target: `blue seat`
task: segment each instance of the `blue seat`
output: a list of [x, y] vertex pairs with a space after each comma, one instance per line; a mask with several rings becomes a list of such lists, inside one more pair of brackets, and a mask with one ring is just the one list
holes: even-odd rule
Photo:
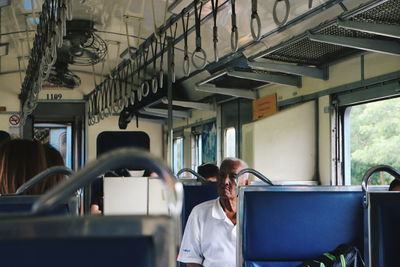
[[[193, 208], [197, 205], [203, 202], [214, 199], [218, 197], [217, 187], [215, 182], [201, 183], [188, 183], [183, 185], [184, 191], [184, 199], [181, 216], [182, 233], [183, 233], [189, 216]], [[179, 266], [183, 267], [187, 265], [181, 262]]]
[[[25, 195], [4, 195], [0, 197], [0, 215], [6, 215], [22, 213], [30, 213], [32, 208], [33, 203], [41, 196]], [[77, 197], [73, 197], [68, 201], [62, 203], [50, 211], [44, 215], [78, 215], [78, 205], [79, 205]]]
[[197, 205], [201, 203], [209, 200], [216, 199], [218, 196], [216, 184], [215, 182], [211, 182], [202, 184], [198, 183], [194, 183], [184, 184], [184, 200], [181, 217], [183, 230], [184, 230], [187, 220], [193, 208]]
[[370, 254], [370, 266], [398, 266], [399, 260], [399, 253], [400, 221], [400, 193], [396, 192], [369, 192], [369, 213], [370, 215], [368, 219], [370, 232], [369, 238], [370, 244], [369, 252]]
[[302, 191], [296, 190], [296, 187], [279, 187], [252, 186], [241, 189], [239, 214], [240, 218], [240, 246], [239, 250], [241, 261], [241, 266], [253, 267], [264, 266], [284, 267], [295, 266], [306, 260], [315, 258], [326, 252], [332, 251], [339, 245], [344, 243], [357, 246], [361, 252], [363, 248], [363, 210], [362, 201], [363, 195], [361, 191], [345, 191], [325, 190], [317, 187], [313, 190], [302, 187]]
[[20, 267], [24, 266], [45, 267], [94, 266], [98, 267], [121, 266], [141, 266], [160, 267], [173, 266], [174, 260], [174, 255], [170, 253], [170, 248], [174, 246], [174, 237], [171, 217], [163, 216], [99, 216], [71, 217], [60, 216], [56, 217], [23, 217], [5, 218], [0, 221], [0, 249], [3, 255], [2, 266]]

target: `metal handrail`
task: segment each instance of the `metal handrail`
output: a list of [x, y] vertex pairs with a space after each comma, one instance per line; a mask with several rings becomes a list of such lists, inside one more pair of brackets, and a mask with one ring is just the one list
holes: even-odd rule
[[368, 208], [368, 193], [367, 195], [368, 187], [368, 183], [373, 174], [383, 171], [388, 173], [397, 179], [400, 179], [400, 172], [392, 167], [387, 165], [379, 165], [372, 167], [365, 173], [363, 177], [361, 186], [364, 193], [364, 206]]
[[264, 182], [272, 186], [274, 185], [268, 178], [256, 170], [251, 168], [246, 168], [239, 171], [239, 173], [237, 175], [237, 180], [236, 182], [238, 186], [239, 182], [239, 178], [244, 174], [248, 173], [252, 174]]
[[188, 172], [194, 175], [197, 179], [199, 181], [203, 183], [207, 182], [207, 180], [202, 176], [193, 170], [189, 168], [184, 168], [180, 170], [179, 170], [177, 174], [178, 179], [182, 173], [187, 172]]
[[79, 189], [91, 183], [99, 176], [111, 169], [115, 169], [129, 167], [134, 162], [145, 169], [153, 170], [156, 174], [163, 179], [166, 190], [169, 209], [172, 215], [176, 217], [180, 216], [183, 200], [183, 187], [181, 182], [177, 179], [166, 165], [162, 161], [145, 151], [133, 148], [121, 148], [123, 149], [114, 150], [101, 156], [95, 161], [90, 163], [83, 169], [78, 172], [65, 182], [58, 185], [42, 196], [33, 204], [32, 211], [33, 214], [43, 214], [70, 197]]
[[15, 195], [20, 195], [24, 193], [35, 185], [43, 180], [48, 177], [52, 175], [59, 174], [63, 174], [67, 176], [65, 177], [71, 176], [74, 172], [74, 171], [66, 167], [62, 166], [55, 166], [49, 168], [38, 174], [23, 184], [16, 190]]

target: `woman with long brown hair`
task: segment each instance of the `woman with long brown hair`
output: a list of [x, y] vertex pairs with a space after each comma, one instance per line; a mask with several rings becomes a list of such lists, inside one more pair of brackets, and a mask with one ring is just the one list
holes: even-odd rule
[[[25, 139], [15, 139], [3, 143], [0, 148], [0, 194], [10, 194], [15, 193], [20, 186], [41, 172], [54, 165], [48, 163], [46, 158], [53, 160], [55, 156], [53, 152], [49, 152], [47, 157], [46, 148], [39, 142]], [[59, 177], [52, 179], [54, 177], [49, 177], [42, 182], [36, 185], [27, 192], [27, 194], [34, 195], [42, 194], [57, 183], [57, 182], [64, 177]], [[63, 165], [63, 161], [59, 164]]]

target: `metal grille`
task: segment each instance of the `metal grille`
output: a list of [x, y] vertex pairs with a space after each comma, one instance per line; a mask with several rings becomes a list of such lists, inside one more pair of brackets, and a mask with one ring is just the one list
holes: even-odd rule
[[281, 49], [276, 52], [266, 56], [264, 58], [280, 61], [303, 64], [308, 65], [321, 65], [334, 59], [339, 55], [342, 56], [347, 56], [356, 52], [357, 50], [348, 48], [344, 48], [339, 46], [310, 41], [308, 38], [305, 38], [291, 45]]
[[364, 12], [352, 18], [355, 21], [366, 22], [384, 24], [391, 24], [400, 25], [400, 0], [391, 0], [387, 2], [374, 8]]
[[231, 88], [242, 89], [257, 88], [261, 86], [267, 84], [262, 82], [246, 79], [231, 77], [227, 75], [224, 75], [216, 79], [209, 83], [216, 85], [214, 86], [218, 87], [222, 87]]
[[[310, 41], [307, 37], [305, 37], [268, 55], [264, 56], [264, 58], [274, 60], [309, 65], [314, 65], [318, 66], [326, 64], [338, 59], [350, 56], [359, 52], [360, 50], [341, 46]], [[358, 21], [389, 24], [399, 24], [400, 20], [400, 0], [392, 0], [357, 15], [352, 18], [352, 20]], [[334, 36], [339, 36], [363, 38], [374, 39], [380, 39], [384, 40], [388, 38], [366, 33], [340, 28], [333, 24], [312, 33]]]

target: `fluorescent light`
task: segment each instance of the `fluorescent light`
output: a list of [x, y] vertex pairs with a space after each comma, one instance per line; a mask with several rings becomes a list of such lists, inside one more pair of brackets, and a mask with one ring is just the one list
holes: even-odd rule
[[0, 0], [0, 8], [7, 6], [9, 6], [11, 4], [11, 0]]
[[8, 53], [9, 43], [0, 43], [0, 56], [4, 56], [8, 55]]

